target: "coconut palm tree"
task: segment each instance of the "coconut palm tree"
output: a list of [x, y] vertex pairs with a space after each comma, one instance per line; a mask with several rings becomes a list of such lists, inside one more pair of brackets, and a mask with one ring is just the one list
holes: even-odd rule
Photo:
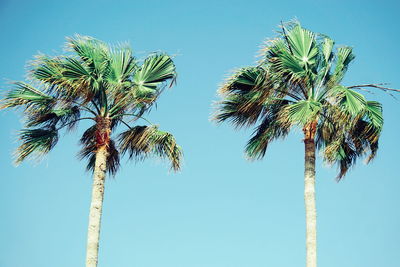
[[[88, 120], [92, 122], [91, 126], [85, 130], [80, 141], [82, 148], [79, 153], [79, 158], [88, 160], [87, 169], [93, 171], [93, 183], [87, 242], [86, 266], [97, 266], [100, 227], [106, 172], [114, 176], [120, 165], [120, 156], [127, 154], [130, 159], [142, 160], [152, 155], [167, 159], [171, 162], [171, 168], [176, 171], [180, 169], [182, 153], [172, 134], [159, 130], [158, 126], [150, 123], [143, 116], [153, 105], [167, 84], [173, 85], [176, 77], [175, 65], [169, 55], [162, 53], [153, 53], [140, 62], [133, 56], [130, 48], [125, 45], [111, 46], [90, 37], [76, 36], [67, 40], [67, 48], [71, 55], [52, 57], [40, 54], [30, 65], [29, 74], [30, 82], [15, 82], [13, 87], [2, 100], [1, 108], [20, 108], [25, 118], [25, 128], [19, 132], [20, 145], [16, 151], [16, 164], [30, 158], [39, 158], [45, 155], [57, 144], [60, 130], [70, 130], [76, 127], [79, 121]], [[135, 125], [140, 118], [147, 122], [147, 126]], [[118, 126], [124, 126], [126, 129], [117, 135]]]
[[331, 164], [338, 164], [339, 168], [338, 181], [342, 178], [357, 159], [368, 154], [367, 162], [375, 157], [378, 147], [378, 141], [383, 124], [382, 105], [375, 101], [367, 101], [363, 95], [341, 83], [350, 63], [355, 59], [351, 48], [346, 46], [334, 50], [334, 41], [325, 35], [314, 33], [304, 28], [296, 21], [283, 25], [278, 37], [267, 42], [262, 50], [262, 57], [258, 65], [239, 69], [218, 89], [223, 99], [218, 103], [214, 119], [218, 122], [228, 121], [237, 127], [246, 127], [255, 125], [255, 130], [245, 149], [247, 156], [251, 159], [263, 159], [269, 143], [276, 139], [286, 137], [292, 128], [296, 126], [303, 130], [305, 150], [304, 194], [306, 215], [306, 257], [307, 267], [317, 267], [317, 262], [315, 187], [315, 151], [320, 150], [325, 161]]

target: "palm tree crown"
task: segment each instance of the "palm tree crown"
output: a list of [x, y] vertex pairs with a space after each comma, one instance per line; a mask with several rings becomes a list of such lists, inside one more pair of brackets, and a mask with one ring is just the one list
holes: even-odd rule
[[334, 52], [334, 41], [325, 35], [314, 33], [304, 28], [298, 22], [285, 24], [277, 38], [267, 41], [262, 51], [262, 58], [257, 66], [241, 68], [234, 73], [223, 85], [220, 90], [223, 100], [219, 103], [215, 119], [219, 122], [230, 121], [237, 127], [257, 125], [253, 135], [248, 142], [245, 150], [248, 157], [252, 159], [258, 159], [264, 156], [269, 143], [278, 138], [284, 138], [293, 126], [298, 126], [302, 128], [306, 139], [315, 139], [317, 148], [322, 150], [325, 161], [332, 164], [337, 163], [340, 170], [338, 179], [342, 178], [359, 157], [369, 154], [368, 161], [374, 157], [378, 148], [378, 141], [383, 124], [382, 109], [381, 104], [375, 101], [367, 101], [363, 95], [353, 90], [351, 86], [345, 86], [341, 84], [349, 65], [355, 58], [351, 47], [344, 46], [338, 48]]
[[[169, 159], [172, 170], [179, 170], [182, 153], [173, 136], [169, 133], [160, 131], [156, 125], [137, 126], [131, 124], [139, 119], [143, 119], [148, 122], [143, 116], [153, 105], [167, 84], [173, 85], [176, 77], [175, 66], [170, 56], [163, 53], [156, 53], [149, 55], [142, 63], [134, 57], [131, 50], [127, 45], [111, 46], [92, 38], [77, 35], [73, 38], [68, 38], [67, 47], [72, 55], [52, 57], [45, 55], [39, 55], [30, 65], [29, 75], [31, 83], [16, 82], [14, 87], [7, 93], [1, 104], [0, 108], [22, 108], [25, 119], [25, 128], [18, 133], [21, 143], [16, 152], [16, 162], [20, 163], [27, 158], [40, 157], [49, 152], [56, 144], [59, 138], [59, 131], [63, 129], [72, 130], [80, 120], [92, 120], [94, 124], [84, 132], [80, 141], [83, 146], [78, 156], [88, 159], [87, 169], [94, 169], [96, 151], [98, 147], [106, 145], [108, 153], [106, 166], [109, 173], [115, 174], [119, 166], [120, 155], [127, 154], [130, 158], [143, 159], [152, 154]], [[112, 134], [121, 123], [126, 126], [127, 130], [112, 138]]]

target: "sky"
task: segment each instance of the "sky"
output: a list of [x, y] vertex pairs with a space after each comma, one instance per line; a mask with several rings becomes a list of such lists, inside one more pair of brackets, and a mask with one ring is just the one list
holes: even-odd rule
[[[387, 82], [394, 88], [400, 88], [399, 63], [398, 1], [236, 1], [103, 1], [36, 1], [0, 0], [0, 24], [2, 39], [0, 43], [0, 91], [10, 88], [9, 81], [25, 79], [27, 62], [39, 53], [62, 55], [66, 37], [76, 34], [88, 35], [109, 43], [128, 42], [139, 59], [154, 51], [164, 51], [174, 56], [178, 74], [177, 85], [166, 91], [148, 117], [162, 129], [172, 132], [183, 149], [185, 157], [182, 171], [176, 174], [169, 172], [166, 163], [156, 159], [135, 163], [124, 159], [117, 177], [107, 179], [100, 240], [99, 267], [258, 267], [267, 266], [282, 267], [305, 266], [305, 220], [303, 194], [303, 166], [304, 152], [301, 131], [296, 129], [286, 139], [272, 143], [263, 161], [249, 162], [242, 151], [253, 129], [235, 130], [229, 125], [217, 125], [210, 120], [214, 102], [218, 100], [216, 90], [232, 70], [240, 67], [254, 65], [262, 42], [267, 38], [275, 37], [278, 23], [296, 18], [308, 29], [329, 35], [339, 45], [353, 46], [356, 57], [344, 81], [345, 85]], [[26, 162], [18, 167], [13, 166], [12, 154], [17, 146], [16, 133], [22, 126], [19, 113], [0, 111], [0, 267], [67, 267], [84, 265], [88, 216], [91, 193], [91, 175], [85, 171], [85, 162], [77, 160], [78, 140], [84, 128], [80, 127], [73, 134], [63, 135], [55, 149], [41, 162]], [[400, 215], [399, 137], [400, 102], [376, 90], [366, 98], [383, 102], [385, 123], [377, 158], [369, 166], [360, 161], [340, 183], [334, 181], [338, 169], [325, 165], [319, 157], [317, 164], [318, 264], [325, 267], [400, 267]]]

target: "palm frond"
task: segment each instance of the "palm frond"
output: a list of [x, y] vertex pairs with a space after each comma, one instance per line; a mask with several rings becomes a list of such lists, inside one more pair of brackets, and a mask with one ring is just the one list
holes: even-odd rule
[[280, 114], [288, 104], [288, 100], [279, 100], [269, 104], [265, 110], [263, 115], [263, 119], [259, 126], [254, 130], [253, 135], [248, 142], [245, 148], [245, 153], [249, 159], [262, 159], [265, 155], [268, 146], [270, 142], [277, 139], [286, 137], [290, 130], [291, 124], [282, 124], [279, 119]]
[[172, 134], [159, 130], [157, 126], [135, 126], [119, 135], [118, 140], [119, 144], [119, 148], [122, 154], [128, 154], [130, 159], [143, 160], [151, 155], [155, 155], [167, 159], [171, 162], [171, 169], [178, 171], [181, 166], [182, 150], [177, 144]]
[[15, 82], [13, 87], [5, 96], [0, 103], [0, 109], [19, 107], [24, 107], [26, 112], [29, 113], [39, 111], [43, 111], [47, 110], [56, 104], [56, 99], [40, 90], [35, 88], [27, 83], [21, 82]]
[[213, 119], [219, 123], [226, 121], [231, 122], [235, 126], [239, 128], [243, 126], [253, 125], [259, 118], [263, 108], [263, 105], [257, 101], [257, 97], [255, 92], [243, 94], [231, 94], [225, 97], [223, 100], [218, 103], [218, 107], [215, 115]]
[[40, 81], [46, 83], [57, 85], [64, 84], [65, 80], [62, 73], [63, 69], [62, 65], [63, 61], [60, 57], [50, 57], [42, 54], [35, 57], [37, 58], [30, 63], [30, 68], [31, 66], [30, 73], [31, 77]]
[[291, 52], [288, 46], [283, 39], [277, 39], [272, 42], [270, 49], [263, 49], [267, 51], [265, 60], [264, 65], [269, 65], [272, 73], [273, 73], [277, 80], [283, 80], [289, 82], [287, 83], [296, 84], [303, 83], [308, 80], [309, 76], [307, 71], [304, 67], [304, 64], [295, 57]]
[[237, 127], [247, 126], [255, 123], [258, 119], [264, 107], [264, 103], [274, 92], [273, 88], [272, 88], [264, 82], [267, 74], [265, 70], [260, 67], [248, 67], [237, 70], [220, 88], [219, 92], [223, 98], [223, 100], [217, 103], [217, 107], [213, 119], [218, 122], [230, 121], [234, 125]]
[[79, 61], [72, 57], [51, 57], [44, 55], [39, 55], [30, 65], [30, 76], [35, 80], [41, 82], [47, 92], [55, 97], [70, 101], [81, 99], [87, 104], [93, 96], [93, 89], [91, 88], [92, 78], [85, 67]]
[[[263, 49], [265, 57], [261, 64], [270, 65], [271, 71], [278, 80], [282, 80], [293, 85], [300, 84], [309, 86], [313, 84], [317, 72], [319, 53], [318, 46], [316, 40], [315, 34], [308, 30], [301, 27], [300, 24], [297, 24], [290, 28], [289, 31], [284, 30], [281, 38], [274, 39], [268, 43], [268, 47]], [[307, 92], [304, 92], [304, 97], [307, 98]]]
[[76, 125], [80, 117], [80, 110], [78, 106], [68, 106], [49, 110], [48, 112], [37, 112], [31, 115], [32, 116], [27, 116], [26, 124], [25, 124], [27, 128], [40, 126], [43, 127], [55, 127], [58, 125], [59, 127], [66, 126], [68, 130], [72, 130]]
[[103, 42], [88, 36], [84, 36], [76, 35], [71, 38], [67, 38], [67, 48], [75, 52], [79, 56], [82, 61], [84, 61], [89, 68], [91, 74], [97, 78], [102, 77], [104, 73], [108, 67], [110, 56], [110, 50], [108, 46]]
[[292, 54], [302, 66], [306, 69], [311, 69], [316, 64], [318, 53], [318, 49], [316, 45], [315, 38], [315, 34], [312, 32], [298, 25], [291, 29], [287, 35], [287, 38]]
[[301, 100], [291, 104], [286, 105], [283, 111], [279, 115], [279, 120], [281, 124], [284, 124], [289, 126], [294, 125], [298, 125], [302, 127], [311, 122], [317, 120], [320, 113], [322, 109], [322, 106], [320, 102], [309, 100]]
[[145, 59], [143, 63], [135, 73], [133, 77], [133, 82], [135, 85], [134, 89], [132, 92], [135, 98], [144, 102], [153, 102], [156, 98], [162, 89], [162, 85], [169, 81], [170, 81], [170, 87], [176, 79], [176, 73], [175, 66], [170, 56], [163, 54], [155, 54], [149, 56]]
[[336, 56], [336, 64], [331, 77], [330, 78], [328, 82], [328, 87], [330, 87], [334, 86], [338, 84], [342, 81], [345, 74], [351, 62], [355, 59], [355, 55], [354, 55], [351, 47], [350, 47], [344, 46], [346, 47], [342, 47], [338, 48]]
[[246, 93], [257, 88], [261, 87], [267, 74], [265, 70], [261, 67], [246, 67], [237, 70], [226, 80], [224, 84], [220, 87], [219, 92], [222, 95], [230, 93], [242, 93], [240, 92]]
[[58, 134], [55, 129], [47, 128], [42, 128], [40, 129], [24, 129], [20, 131], [18, 135], [19, 139], [22, 143], [15, 152], [16, 164], [20, 164], [24, 160], [29, 157], [31, 157], [39, 159], [49, 152], [56, 144], [58, 140]]
[[333, 113], [339, 113], [337, 116], [333, 115], [328, 123], [320, 124], [319, 127], [320, 127], [317, 139], [319, 147], [323, 148], [324, 156], [325, 161], [331, 164], [338, 164], [340, 171], [337, 178], [338, 180], [342, 179], [350, 168], [355, 165], [358, 158], [369, 155], [367, 158], [367, 163], [371, 161], [376, 155], [381, 128], [375, 127], [372, 121], [365, 121], [362, 116], [358, 116], [350, 117], [345, 114], [341, 108], [337, 108]]
[[134, 71], [138, 68], [136, 60], [133, 56], [130, 48], [126, 47], [117, 47], [111, 51], [110, 58], [111, 56], [110, 63], [110, 71], [107, 75], [107, 80], [115, 84], [120, 84], [124, 82], [133, 75]]
[[75, 85], [75, 87], [88, 87], [92, 85], [94, 79], [95, 79], [90, 72], [90, 70], [86, 69], [86, 66], [81, 62], [75, 58], [71, 57], [66, 57], [62, 64], [63, 69], [62, 70], [63, 77], [71, 84]]
[[[132, 81], [130, 76], [126, 81], [119, 82], [114, 80], [117, 74], [110, 72], [110, 77], [112, 80], [108, 82], [109, 91], [113, 96], [112, 104], [109, 112], [113, 116], [129, 111], [128, 113], [140, 112], [143, 110], [149, 110], [160, 94], [169, 80], [171, 87], [176, 78], [175, 66], [171, 58], [165, 54], [153, 54], [145, 59], [143, 63], [139, 68], [136, 64], [136, 60], [132, 57], [130, 63], [123, 63], [130, 65], [122, 68], [128, 68], [124, 71], [132, 75]], [[124, 61], [128, 61], [128, 54], [125, 54], [124, 57]], [[123, 60], [119, 60], [118, 64], [122, 64]]]
[[319, 54], [318, 63], [315, 80], [314, 85], [316, 93], [316, 99], [320, 100], [324, 98], [327, 92], [326, 89], [326, 85], [331, 76], [331, 70], [335, 55], [334, 55], [333, 51], [334, 41], [328, 37], [324, 37], [323, 41], [319, 45]]
[[330, 96], [334, 98], [335, 101], [346, 111], [350, 114], [354, 116], [358, 115], [361, 112], [365, 109], [367, 103], [364, 96], [361, 94], [355, 91], [344, 86], [343, 86], [337, 85], [339, 86], [336, 86], [330, 90]]
[[323, 59], [326, 64], [330, 62], [333, 58], [334, 56], [333, 51], [333, 47], [335, 43], [332, 39], [328, 38], [324, 38], [324, 39], [321, 45], [322, 55], [323, 53]]
[[376, 101], [367, 101], [366, 104], [365, 108], [366, 110], [366, 115], [370, 122], [374, 127], [380, 131], [383, 127], [384, 120], [383, 119], [383, 111], [382, 104]]

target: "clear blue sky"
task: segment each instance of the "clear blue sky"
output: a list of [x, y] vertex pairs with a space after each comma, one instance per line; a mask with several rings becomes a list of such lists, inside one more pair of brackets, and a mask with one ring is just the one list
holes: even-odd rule
[[[303, 146], [299, 130], [283, 141], [272, 144], [263, 161], [249, 162], [244, 159], [243, 148], [252, 130], [235, 131], [228, 125], [217, 126], [209, 122], [212, 101], [217, 100], [216, 88], [233, 68], [254, 64], [259, 47], [265, 38], [273, 37], [279, 23], [296, 17], [309, 29], [327, 34], [340, 44], [353, 46], [357, 57], [349, 70], [345, 83], [390, 82], [392, 87], [400, 88], [399, 67], [399, 1], [237, 1], [77, 1], [33, 1], [1, 0], [0, 5], [0, 27], [2, 33], [0, 75], [1, 90], [7, 89], [7, 80], [22, 80], [25, 76], [25, 63], [39, 52], [55, 55], [61, 53], [66, 37], [76, 33], [92, 36], [110, 43], [129, 41], [139, 58], [157, 49], [176, 55], [178, 85], [164, 94], [149, 117], [164, 129], [173, 132], [185, 151], [184, 167], [180, 174], [169, 173], [164, 163], [152, 159], [139, 164], [123, 161], [123, 167], [115, 179], [107, 179], [101, 237], [99, 267], [260, 267], [265, 266], [288, 267], [305, 265], [305, 230], [303, 200]], [[21, 126], [20, 116], [12, 112], [1, 112], [0, 151], [0, 267], [67, 267], [84, 265], [87, 226], [91, 187], [91, 176], [83, 170], [85, 163], [76, 160], [77, 142], [82, 129], [70, 135], [63, 136], [54, 151], [41, 163], [27, 162], [17, 168], [12, 165], [11, 155], [16, 146], [15, 133]], [[317, 164], [317, 192], [319, 264], [324, 267], [400, 267], [400, 218], [399, 129], [400, 103], [382, 93], [370, 96], [384, 103], [385, 126], [377, 159], [368, 166], [360, 162], [341, 183], [335, 183], [336, 169], [327, 167], [319, 160]]]

